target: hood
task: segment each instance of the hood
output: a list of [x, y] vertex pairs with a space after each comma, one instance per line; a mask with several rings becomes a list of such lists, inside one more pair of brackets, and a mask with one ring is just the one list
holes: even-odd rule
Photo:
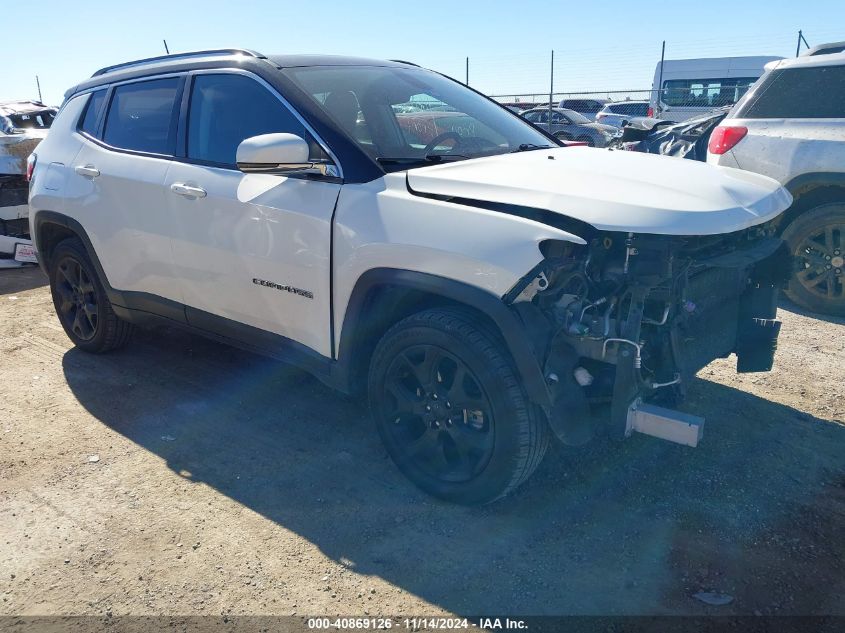
[[408, 185], [413, 192], [543, 209], [585, 222], [600, 230], [675, 235], [707, 235], [733, 232], [768, 221], [783, 212], [792, 202], [791, 195], [773, 179], [746, 171], [648, 154], [583, 147], [565, 147], [494, 156], [414, 169], [407, 172]]

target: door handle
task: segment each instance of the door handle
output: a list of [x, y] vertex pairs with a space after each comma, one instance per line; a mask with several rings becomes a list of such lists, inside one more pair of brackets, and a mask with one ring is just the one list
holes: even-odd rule
[[78, 165], [74, 168], [76, 173], [82, 176], [89, 178], [95, 178], [100, 175], [100, 171], [91, 164], [84, 165]]
[[206, 197], [207, 193], [203, 188], [197, 186], [193, 186], [182, 183], [173, 183], [170, 187], [170, 189], [174, 194], [193, 199]]

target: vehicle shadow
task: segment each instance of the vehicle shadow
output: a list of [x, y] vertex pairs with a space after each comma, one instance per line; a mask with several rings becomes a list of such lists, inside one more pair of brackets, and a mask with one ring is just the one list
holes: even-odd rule
[[[373, 575], [456, 614], [587, 614], [828, 613], [842, 610], [842, 485], [845, 427], [701, 378], [691, 386], [691, 408], [708, 417], [704, 442], [695, 450], [639, 436], [617, 445], [596, 444], [582, 449], [555, 447], [531, 481], [509, 498], [486, 507], [464, 508], [430, 499], [407, 483], [384, 453], [363, 404], [342, 398], [305, 374], [275, 362], [181, 333], [169, 331], [144, 332], [125, 353], [96, 358], [72, 349], [62, 358], [66, 379], [78, 401], [101, 422], [163, 459], [171, 470], [205, 484], [315, 544], [323, 553], [361, 575]], [[715, 608], [690, 597], [700, 590], [722, 591], [736, 597], [732, 605]], [[268, 549], [266, 557], [284, 556]]]
[[793, 302], [787, 297], [782, 295], [779, 304], [779, 308], [802, 316], [835, 324], [845, 325], [845, 316], [838, 316], [820, 313], [809, 310]]
[[46, 285], [50, 282], [39, 266], [25, 266], [20, 268], [16, 268], [0, 269], [0, 296], [10, 294], [14, 294]]

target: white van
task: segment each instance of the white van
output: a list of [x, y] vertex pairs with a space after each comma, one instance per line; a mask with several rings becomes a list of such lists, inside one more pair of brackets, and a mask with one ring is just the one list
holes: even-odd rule
[[666, 60], [656, 65], [650, 100], [649, 116], [671, 121], [683, 121], [711, 109], [734, 104], [763, 73], [767, 62], [783, 59], [775, 56], [751, 56], [673, 60]]

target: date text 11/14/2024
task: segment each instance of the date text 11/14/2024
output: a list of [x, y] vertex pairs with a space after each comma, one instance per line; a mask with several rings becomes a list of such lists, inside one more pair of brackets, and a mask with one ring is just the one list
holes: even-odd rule
[[385, 630], [395, 628], [403, 628], [411, 631], [436, 629], [441, 630], [479, 628], [489, 630], [523, 630], [529, 628], [525, 620], [506, 618], [489, 617], [469, 618], [425, 617], [400, 618], [356, 617], [354, 618], [309, 618], [307, 622], [308, 629], [317, 630], [327, 630], [364, 629]]

